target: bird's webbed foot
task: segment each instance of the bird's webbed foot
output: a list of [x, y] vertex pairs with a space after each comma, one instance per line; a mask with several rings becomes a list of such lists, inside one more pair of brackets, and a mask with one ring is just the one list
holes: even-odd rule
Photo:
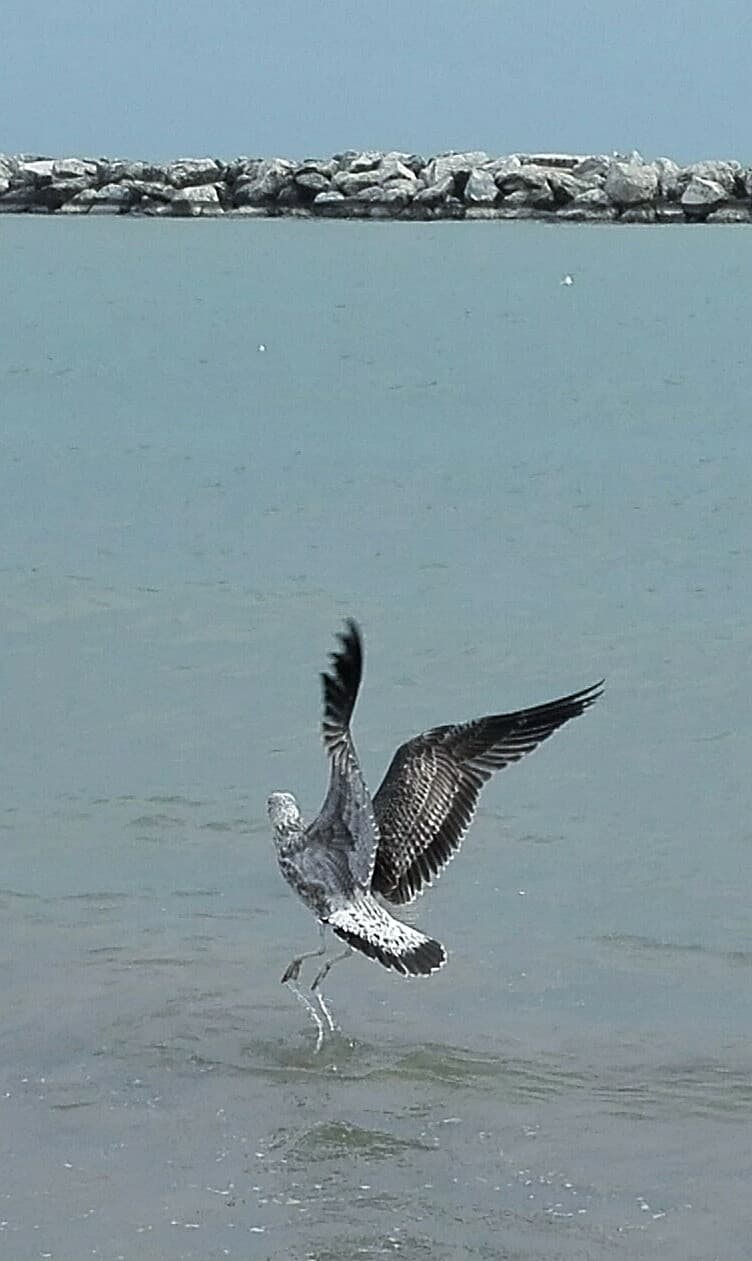
[[326, 950], [325, 933], [325, 924], [319, 923], [319, 937], [320, 943], [317, 949], [305, 953], [293, 959], [288, 966], [281, 979], [281, 983], [285, 984], [291, 981], [295, 981], [299, 978], [301, 966], [305, 960], [323, 956]]
[[320, 987], [334, 965], [351, 956], [353, 952], [352, 947], [348, 946], [345, 950], [331, 958], [321, 969], [315, 977], [310, 990], [318, 993]]
[[290, 981], [294, 981], [299, 978], [301, 966], [303, 961], [303, 958], [295, 958], [290, 963], [286, 969], [281, 979], [281, 983], [285, 984]]

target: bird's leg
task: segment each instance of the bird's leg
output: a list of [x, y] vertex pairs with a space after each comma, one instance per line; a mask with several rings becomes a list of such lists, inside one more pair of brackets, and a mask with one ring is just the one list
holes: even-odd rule
[[335, 1021], [320, 989], [316, 989], [316, 998], [329, 1028], [330, 1032], [334, 1033], [340, 1031], [338, 1026]]
[[289, 986], [294, 995], [305, 1009], [316, 1027], [317, 1031], [317, 1039], [314, 1053], [320, 1052], [324, 1037], [324, 1024], [319, 1014], [313, 1005], [301, 991], [295, 983], [291, 979]]
[[333, 966], [337, 963], [349, 957], [353, 953], [352, 948], [349, 946], [339, 954], [332, 957], [317, 974], [311, 986], [311, 991], [316, 991], [324, 980]]
[[326, 951], [325, 932], [325, 925], [319, 923], [320, 944], [319, 948], [303, 954], [291, 961], [280, 980], [284, 984], [298, 979], [302, 962], [308, 958], [317, 957], [324, 955]]

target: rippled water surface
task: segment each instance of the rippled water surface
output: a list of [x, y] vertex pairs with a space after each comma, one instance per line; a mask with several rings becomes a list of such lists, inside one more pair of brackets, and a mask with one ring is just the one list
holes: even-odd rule
[[[752, 263], [744, 230], [573, 227], [25, 220], [1, 218], [0, 409], [2, 756], [0, 760], [0, 1168], [0, 1249], [11, 1258], [347, 1261], [397, 1254], [418, 1259], [741, 1261], [749, 1256], [752, 1099], [750, 532]], [[542, 701], [608, 676], [607, 693], [596, 708], [491, 785], [461, 856], [409, 916], [447, 943], [450, 965], [430, 981], [407, 983], [358, 958], [334, 970], [326, 994], [343, 1030], [314, 1055], [314, 1029], [278, 980], [293, 952], [315, 946], [315, 926], [278, 877], [263, 812], [270, 789], [293, 789], [312, 812], [324, 791], [317, 676], [342, 616], [362, 621], [369, 657], [355, 734], [373, 786], [399, 740], [436, 723]]]

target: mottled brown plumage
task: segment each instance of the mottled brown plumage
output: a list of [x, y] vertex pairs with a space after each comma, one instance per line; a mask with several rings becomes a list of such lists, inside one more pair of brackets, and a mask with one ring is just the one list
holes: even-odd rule
[[319, 816], [306, 826], [293, 798], [287, 794], [272, 794], [269, 805], [282, 874], [322, 922], [355, 949], [404, 974], [429, 973], [444, 964], [444, 947], [391, 917], [373, 897], [374, 893], [395, 904], [408, 904], [435, 879], [458, 850], [474, 816], [480, 791], [493, 772], [521, 759], [566, 722], [586, 711], [602, 693], [602, 683], [536, 707], [480, 718], [463, 724], [439, 726], [414, 737], [398, 749], [372, 802], [363, 776], [349, 727], [363, 672], [362, 642], [356, 622], [349, 620], [322, 679], [324, 703], [322, 735], [330, 763], [329, 788]]
[[458, 850], [474, 816], [481, 789], [493, 772], [521, 759], [566, 722], [584, 712], [601, 694], [601, 683], [593, 687], [543, 705], [506, 714], [486, 716], [464, 724], [437, 727], [413, 738], [399, 748], [374, 798], [374, 810], [380, 835], [372, 883], [372, 888], [392, 903], [407, 904], [432, 882]]

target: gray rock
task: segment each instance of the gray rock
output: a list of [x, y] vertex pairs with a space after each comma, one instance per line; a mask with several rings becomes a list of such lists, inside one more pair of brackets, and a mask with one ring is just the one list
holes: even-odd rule
[[557, 217], [552, 212], [522, 205], [514, 206], [510, 206], [505, 203], [495, 209], [496, 218], [507, 220], [529, 220], [540, 221], [551, 220]]
[[61, 206], [59, 213], [69, 215], [87, 215], [90, 210], [89, 204], [78, 204], [70, 200]]
[[345, 199], [343, 194], [337, 190], [332, 189], [319, 193], [314, 199], [314, 204], [319, 205], [324, 205], [337, 203], [341, 202]]
[[130, 213], [143, 216], [152, 217], [162, 217], [169, 216], [172, 212], [171, 203], [160, 200], [156, 200], [149, 197], [144, 197], [132, 207]]
[[528, 207], [532, 209], [531, 190], [527, 188], [523, 187], [514, 190], [503, 197], [502, 205], [507, 209]]
[[609, 171], [611, 159], [604, 155], [593, 155], [582, 159], [572, 168], [571, 173], [577, 178], [583, 180], [591, 186], [604, 183]]
[[326, 175], [319, 171], [314, 169], [305, 169], [296, 173], [294, 177], [295, 184], [305, 189], [310, 193], [314, 194], [328, 191], [331, 186], [331, 181]]
[[84, 197], [88, 192], [92, 194], [93, 205], [103, 205], [107, 204], [124, 208], [128, 207], [133, 199], [131, 191], [128, 187], [118, 183], [112, 183], [93, 190], [86, 190], [78, 196]]
[[727, 199], [727, 190], [718, 182], [708, 179], [696, 177], [692, 179], [683, 192], [680, 200], [682, 208], [686, 216], [695, 219], [704, 219], [712, 212], [720, 208]]
[[493, 176], [489, 171], [475, 168], [471, 172], [464, 189], [464, 200], [469, 205], [492, 206], [496, 200], [498, 193], [497, 186]]
[[521, 160], [524, 165], [531, 164], [548, 169], [573, 170], [581, 160], [580, 155], [576, 155], [556, 153], [539, 153], [541, 154], [521, 155]]
[[385, 155], [379, 151], [365, 151], [352, 158], [348, 165], [348, 170], [354, 174], [373, 171], [379, 166]]
[[442, 180], [446, 175], [461, 176], [466, 180], [470, 175], [473, 169], [483, 167], [489, 160], [488, 154], [484, 151], [470, 151], [462, 153], [448, 153], [439, 155], [430, 160], [426, 168], [424, 177], [427, 185], [435, 184]]
[[340, 191], [332, 189], [318, 194], [314, 198], [312, 205], [314, 214], [329, 217], [345, 217], [348, 212], [349, 200]]
[[417, 191], [414, 198], [414, 203], [428, 207], [437, 207], [453, 195], [455, 186], [453, 174], [446, 174], [441, 180]]
[[625, 209], [619, 218], [619, 222], [626, 224], [632, 223], [635, 224], [654, 223], [656, 220], [656, 211], [654, 206], [646, 205], [640, 205]]
[[291, 179], [282, 185], [276, 197], [275, 206], [287, 210], [291, 210], [299, 208], [302, 204], [306, 204], [310, 201], [310, 196], [305, 194], [304, 190], [294, 182], [295, 181]]
[[538, 211], [530, 206], [507, 206], [506, 202], [502, 202], [501, 206], [496, 206], [494, 209], [497, 219], [531, 219], [537, 223], [546, 219], [554, 219], [556, 215], [548, 211]]
[[133, 203], [146, 199], [166, 203], [171, 201], [176, 191], [173, 187], [161, 182], [136, 179], [123, 180], [123, 186], [130, 191]]
[[464, 219], [466, 214], [466, 209], [462, 201], [456, 196], [450, 195], [444, 202], [442, 207], [436, 207], [433, 212], [438, 218], [460, 219]]
[[354, 194], [354, 200], [364, 204], [380, 205], [391, 207], [396, 211], [411, 200], [414, 192], [414, 184], [406, 180], [394, 180], [385, 185], [378, 185], [367, 187]]
[[395, 202], [402, 198], [407, 201], [411, 201], [419, 187], [418, 182], [413, 176], [412, 178], [392, 179], [382, 186], [383, 197], [388, 202]]
[[336, 173], [331, 185], [346, 196], [354, 196], [367, 188], [377, 186], [378, 180], [376, 169], [375, 168], [368, 171], [352, 173], [347, 171]]
[[421, 222], [446, 219], [452, 216], [448, 213], [443, 205], [438, 205], [434, 206], [417, 202], [415, 198], [401, 211], [400, 218], [403, 220], [420, 221]]
[[609, 211], [614, 209], [610, 200], [604, 189], [596, 186], [576, 195], [571, 204], [573, 209], [588, 211]]
[[397, 211], [394, 208], [380, 202], [375, 202], [362, 205], [357, 213], [359, 217], [371, 219], [384, 220], [394, 219], [402, 208]]
[[48, 159], [39, 159], [30, 161], [23, 161], [19, 164], [18, 171], [24, 182], [31, 182], [38, 186], [51, 183], [53, 175], [54, 160]]
[[179, 160], [170, 164], [166, 170], [167, 182], [179, 189], [215, 183], [221, 178], [222, 173], [218, 162], [211, 158], [190, 158]]
[[228, 213], [232, 218], [264, 218], [268, 217], [268, 213], [266, 209], [262, 207], [244, 206], [231, 209]]
[[679, 199], [682, 189], [680, 178], [681, 169], [677, 163], [671, 159], [662, 157], [655, 160], [654, 165], [658, 173], [658, 198], [674, 201]]
[[184, 217], [196, 217], [210, 213], [221, 213], [222, 209], [216, 187], [210, 183], [176, 189], [171, 201], [171, 209], [174, 214]]
[[495, 179], [498, 186], [505, 192], [511, 192], [523, 189], [541, 191], [545, 189], [550, 190], [548, 179], [550, 172], [545, 168], [531, 164], [522, 164], [506, 172], [497, 172]]
[[52, 211], [57, 211], [79, 194], [92, 187], [89, 179], [81, 177], [63, 180], [45, 186], [37, 190], [38, 201]]
[[614, 162], [610, 165], [604, 186], [604, 190], [613, 203], [621, 209], [645, 203], [652, 204], [655, 200], [658, 190], [658, 171], [652, 163], [628, 163]]
[[411, 153], [400, 153], [396, 155], [402, 163], [418, 177], [422, 175], [426, 165], [426, 162], [422, 155]]
[[557, 220], [577, 222], [611, 222], [617, 217], [618, 212], [615, 207], [601, 208], [594, 206], [578, 205], [574, 202], [557, 211], [555, 216]]
[[136, 181], [166, 183], [165, 167], [141, 161], [133, 161], [117, 160], [99, 163], [99, 177], [102, 183], [116, 183], [122, 181]]
[[[501, 186], [504, 194], [504, 205], [527, 206], [539, 209], [551, 209], [557, 204], [548, 177], [548, 172], [543, 168], [530, 164], [512, 172], [504, 178]], [[501, 177], [497, 176], [497, 184]]]
[[490, 160], [483, 165], [482, 169], [487, 170], [495, 178], [497, 185], [501, 186], [505, 177], [514, 172], [520, 170], [522, 163], [518, 155], [512, 155], [506, 157]]
[[468, 205], [465, 211], [465, 219], [474, 221], [491, 220], [497, 220], [503, 217], [507, 217], [502, 214], [502, 208], [490, 205]]
[[682, 223], [686, 223], [686, 217], [680, 207], [676, 205], [659, 205], [655, 209], [656, 222], [661, 224]]
[[40, 203], [38, 191], [34, 185], [30, 183], [16, 187], [12, 187], [0, 197], [0, 211], [10, 213], [23, 213], [47, 209]]
[[723, 207], [710, 213], [707, 218], [706, 222], [710, 223], [727, 224], [749, 224], [752, 220], [752, 214], [748, 208], [738, 207]]
[[224, 175], [230, 184], [243, 177], [254, 179], [258, 177], [262, 167], [273, 165], [266, 159], [255, 157], [241, 156], [226, 165]]
[[378, 168], [377, 174], [380, 182], [384, 183], [396, 180], [407, 181], [417, 186], [417, 179], [415, 173], [401, 161], [401, 155], [391, 153], [384, 156]]
[[72, 199], [75, 206], [87, 206], [91, 211], [95, 206], [99, 209], [110, 208], [114, 212], [123, 212], [129, 208], [133, 199], [130, 189], [125, 185], [118, 183], [106, 185], [99, 189], [85, 188]]
[[588, 185], [585, 181], [574, 176], [567, 170], [552, 169], [548, 173], [547, 180], [557, 206], [566, 204], [588, 189]]
[[283, 190], [293, 183], [295, 164], [281, 159], [261, 161], [254, 169], [253, 174], [239, 177], [233, 191], [233, 204], [237, 207], [245, 205], [256, 206], [272, 205]]
[[694, 163], [682, 169], [679, 177], [682, 183], [687, 185], [697, 180], [709, 181], [721, 186], [729, 197], [737, 196], [737, 181], [740, 177], [743, 183], [743, 170], [740, 163], [734, 160], [707, 160]]
[[301, 173], [314, 172], [324, 176], [330, 180], [334, 175], [338, 169], [338, 165], [334, 159], [307, 159], [296, 169], [296, 180]]
[[94, 181], [98, 175], [97, 162], [75, 158], [66, 158], [53, 161], [52, 174], [53, 181], [65, 181], [79, 179]]
[[11, 161], [0, 155], [0, 198], [11, 189], [15, 168]]

